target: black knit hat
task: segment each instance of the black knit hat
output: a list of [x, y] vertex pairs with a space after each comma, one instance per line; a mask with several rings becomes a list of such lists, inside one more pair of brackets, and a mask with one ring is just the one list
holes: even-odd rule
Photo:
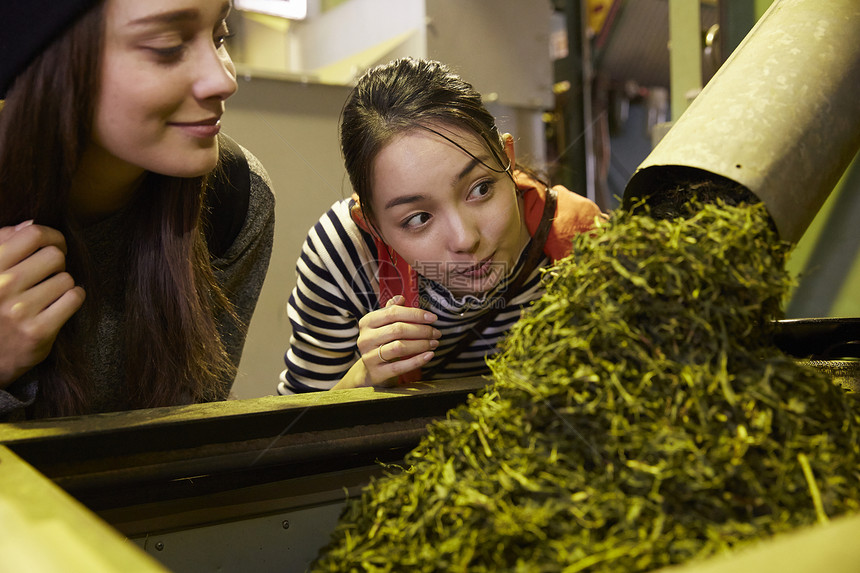
[[98, 0], [4, 0], [0, 13], [0, 99], [3, 99], [15, 80], [40, 53], [90, 7]]

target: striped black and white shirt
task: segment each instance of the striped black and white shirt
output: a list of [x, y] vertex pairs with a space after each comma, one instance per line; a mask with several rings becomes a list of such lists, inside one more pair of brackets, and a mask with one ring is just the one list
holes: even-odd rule
[[[377, 249], [372, 236], [357, 225], [350, 216], [351, 198], [336, 202], [309, 232], [297, 264], [297, 283], [288, 302], [288, 314], [292, 328], [290, 346], [285, 355], [286, 369], [282, 372], [278, 392], [284, 394], [331, 389], [360, 357], [357, 346], [359, 318], [379, 307], [379, 290]], [[432, 325], [442, 333], [435, 355], [425, 369], [432, 369], [482, 317], [519, 271], [525, 260], [528, 249], [527, 245], [512, 272], [492, 290], [477, 297], [470, 295], [457, 297], [442, 285], [419, 275], [419, 306], [438, 315], [438, 320]], [[499, 342], [520, 317], [522, 310], [544, 293], [540, 270], [550, 264], [546, 256], [525, 283], [520, 294], [513, 297], [469, 347], [433, 375], [437, 379], [469, 376], [487, 373], [486, 357], [494, 353]]]

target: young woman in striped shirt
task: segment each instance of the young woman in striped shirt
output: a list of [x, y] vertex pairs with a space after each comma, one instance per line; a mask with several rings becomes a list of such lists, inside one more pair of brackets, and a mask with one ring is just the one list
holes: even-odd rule
[[282, 394], [467, 376], [487, 372], [485, 361], [525, 307], [542, 295], [541, 270], [568, 253], [573, 235], [593, 228], [601, 213], [596, 204], [562, 187], [549, 188], [527, 172], [516, 169], [513, 137], [500, 134], [479, 93], [440, 62], [406, 58], [369, 70], [359, 81], [343, 109], [340, 144], [355, 195], [334, 204], [310, 231], [297, 264], [297, 283], [287, 306], [293, 331], [278, 391]]

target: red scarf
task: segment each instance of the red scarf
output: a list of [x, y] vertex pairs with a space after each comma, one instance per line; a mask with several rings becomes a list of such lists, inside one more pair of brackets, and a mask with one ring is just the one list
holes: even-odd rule
[[[569, 255], [573, 239], [576, 235], [594, 229], [595, 219], [604, 217], [597, 205], [588, 199], [577, 194], [560, 185], [555, 185], [558, 198], [556, 212], [543, 250], [553, 262]], [[357, 195], [353, 194], [354, 205], [350, 209], [351, 216], [358, 226], [372, 235], [378, 252], [379, 274], [379, 307], [383, 308], [390, 299], [399, 294], [405, 297], [404, 306], [419, 307], [418, 275], [406, 260], [381, 240], [365, 219], [360, 207]], [[524, 199], [524, 217], [530, 235], [534, 235], [542, 217], [547, 187], [522, 171], [514, 170], [513, 177], [518, 190]], [[420, 380], [420, 369], [399, 376], [401, 384]]]

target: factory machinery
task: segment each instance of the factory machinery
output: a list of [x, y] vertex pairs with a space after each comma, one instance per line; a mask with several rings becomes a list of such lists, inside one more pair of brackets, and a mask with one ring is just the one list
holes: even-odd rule
[[[346, 500], [382, 471], [382, 463], [397, 463], [422, 438], [427, 424], [441, 418], [488, 382], [481, 377], [384, 390], [365, 389], [196, 405], [0, 425], [0, 569], [44, 571], [303, 571], [327, 541]], [[783, 239], [797, 241], [860, 148], [860, 41], [860, 4], [855, 0], [782, 0], [776, 2], [632, 177], [624, 201], [648, 196], [689, 178], [724, 178], [744, 185], [766, 204]], [[860, 516], [851, 516], [778, 538], [737, 554], [677, 569], [678, 573], [712, 573], [779, 570], [844, 572], [860, 570]], [[848, 385], [856, 382], [858, 327], [857, 319], [786, 321], [780, 333], [780, 345], [800, 359], [815, 358]]]
[[[860, 4], [853, 0], [840, 0], [824, 3], [805, 0], [776, 1], [639, 167], [625, 189], [624, 202], [629, 208], [637, 201], [655, 197], [678, 186], [699, 181], [731, 182], [743, 186], [764, 202], [783, 240], [797, 243], [860, 150], [860, 46], [855, 37], [860, 25]], [[860, 317], [816, 318], [782, 320], [776, 342], [789, 354], [805, 359], [854, 390], [860, 383]]]

